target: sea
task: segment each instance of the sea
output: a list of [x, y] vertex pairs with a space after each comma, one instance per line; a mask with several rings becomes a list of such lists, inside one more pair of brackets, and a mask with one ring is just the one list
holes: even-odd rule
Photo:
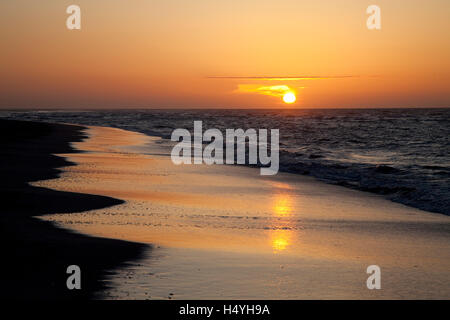
[[390, 200], [431, 212], [450, 215], [450, 109], [287, 109], [283, 110], [261, 109], [257, 110], [241, 109], [199, 109], [185, 110], [171, 109], [159, 110], [155, 109], [137, 110], [96, 110], [0, 111], [0, 117], [9, 119], [67, 123], [114, 127], [169, 139], [176, 128], [184, 128], [193, 131], [194, 121], [203, 120], [203, 129], [216, 128], [223, 132], [227, 129], [279, 129], [280, 137], [280, 171], [311, 176], [328, 183], [378, 194]]

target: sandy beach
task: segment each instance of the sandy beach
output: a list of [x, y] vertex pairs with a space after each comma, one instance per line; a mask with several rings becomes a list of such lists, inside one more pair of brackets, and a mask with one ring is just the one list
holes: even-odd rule
[[[158, 138], [119, 129], [102, 127], [89, 127], [85, 132], [89, 138], [71, 144], [79, 153], [57, 153], [77, 165], [64, 167], [59, 178], [31, 183], [35, 187], [120, 199], [125, 202], [114, 206], [68, 214], [63, 210], [39, 218], [89, 236], [125, 240], [149, 245], [153, 248], [144, 251], [144, 258], [112, 272], [105, 278], [109, 289], [100, 297], [110, 299], [450, 299], [450, 217], [423, 211], [388, 201], [379, 196], [323, 183], [309, 177], [285, 173], [270, 177], [261, 177], [258, 169], [239, 166], [174, 165], [170, 158], [170, 145]], [[368, 265], [379, 265], [382, 273], [382, 290], [368, 290], [366, 286]]]
[[[0, 142], [2, 147], [0, 151], [0, 189], [2, 196], [0, 216], [2, 260], [1, 269], [3, 275], [1, 297], [7, 300], [56, 300], [93, 299], [99, 291], [105, 290], [105, 284], [102, 280], [109, 271], [121, 266], [125, 266], [127, 261], [138, 259], [146, 246], [142, 244], [78, 234], [66, 229], [57, 228], [51, 223], [40, 220], [36, 217], [57, 212], [61, 213], [82, 212], [86, 210], [97, 209], [124, 203], [117, 199], [74, 192], [66, 192], [31, 186], [29, 182], [45, 179], [56, 179], [61, 171], [56, 168], [73, 166], [75, 164], [53, 154], [75, 152], [70, 146], [70, 142], [79, 141], [85, 138], [82, 126], [0, 120]], [[82, 290], [68, 290], [66, 286], [66, 269], [75, 262], [84, 270], [81, 282]]]

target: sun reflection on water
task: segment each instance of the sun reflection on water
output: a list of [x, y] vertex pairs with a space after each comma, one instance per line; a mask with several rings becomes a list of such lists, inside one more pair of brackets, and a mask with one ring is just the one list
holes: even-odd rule
[[277, 195], [276, 195], [273, 207], [273, 212], [276, 217], [284, 217], [291, 216], [292, 214], [292, 200], [290, 196], [286, 194], [279, 194]]
[[273, 207], [272, 208], [273, 216], [277, 218], [284, 218], [282, 219], [274, 219], [271, 227], [270, 236], [270, 240], [272, 248], [274, 253], [279, 253], [286, 250], [290, 245], [292, 241], [294, 230], [292, 230], [293, 226], [293, 223], [291, 219], [289, 219], [293, 214], [293, 202], [292, 197], [288, 194], [284, 193], [280, 193], [275, 195]]
[[290, 244], [292, 236], [292, 231], [290, 230], [272, 230], [270, 234], [271, 241], [272, 247], [274, 253], [278, 253], [283, 251], [287, 249], [287, 248]]

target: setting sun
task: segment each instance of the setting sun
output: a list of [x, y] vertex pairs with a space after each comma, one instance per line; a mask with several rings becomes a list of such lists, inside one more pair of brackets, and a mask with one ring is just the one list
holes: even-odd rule
[[294, 103], [296, 101], [296, 97], [294, 93], [290, 92], [286, 93], [283, 97], [283, 101], [288, 104]]

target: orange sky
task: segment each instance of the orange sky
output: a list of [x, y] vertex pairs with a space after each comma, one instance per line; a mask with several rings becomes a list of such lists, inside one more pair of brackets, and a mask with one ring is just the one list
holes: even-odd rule
[[[186, 107], [297, 108], [336, 107], [450, 107], [450, 18], [450, 0], [339, 0], [238, 0], [132, 0], [86, 0], [56, 1], [7, 0], [0, 2], [0, 108], [41, 108]], [[66, 27], [66, 7], [72, 4], [80, 5], [82, 12], [82, 29], [70, 31]], [[381, 6], [382, 30], [376, 31], [366, 29], [366, 9], [371, 3]], [[297, 101], [289, 106], [276, 94], [267, 94], [267, 86], [287, 86], [297, 94]]]

